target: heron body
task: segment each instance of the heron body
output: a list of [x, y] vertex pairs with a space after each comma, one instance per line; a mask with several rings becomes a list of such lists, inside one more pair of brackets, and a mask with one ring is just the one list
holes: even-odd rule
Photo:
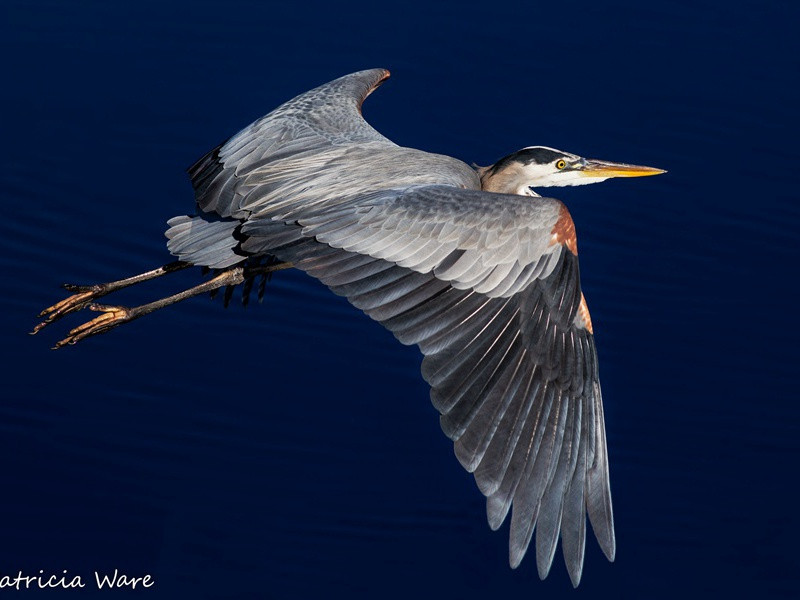
[[[374, 69], [348, 75], [296, 97], [255, 122], [206, 155], [189, 169], [196, 197], [196, 214], [169, 220], [168, 249], [180, 262], [118, 282], [73, 289], [78, 293], [42, 312], [46, 319], [36, 330], [112, 291], [192, 264], [216, 269], [214, 279], [169, 298], [136, 308], [92, 306], [104, 314], [71, 332], [63, 343], [72, 343], [201, 292], [246, 281], [257, 272], [292, 266], [313, 276], [393, 332], [401, 343], [418, 345], [423, 355], [422, 369], [444, 432], [454, 441], [456, 455], [486, 497], [489, 526], [497, 530], [510, 512], [510, 566], [518, 566], [535, 535], [536, 564], [541, 578], [549, 572], [560, 536], [567, 569], [574, 586], [581, 580], [587, 515], [604, 554], [614, 560], [615, 542], [602, 402], [591, 318], [580, 285], [575, 225], [562, 202], [537, 196], [532, 188], [591, 183], [610, 177], [652, 175], [662, 170], [591, 160], [550, 148], [527, 147], [477, 171], [457, 159], [396, 145], [373, 129], [361, 116], [361, 102], [390, 75], [385, 69]], [[266, 267], [252, 266], [263, 256], [278, 262]]]

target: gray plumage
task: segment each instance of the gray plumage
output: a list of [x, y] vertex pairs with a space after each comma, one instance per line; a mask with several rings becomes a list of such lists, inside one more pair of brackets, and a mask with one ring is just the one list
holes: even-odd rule
[[195, 190], [198, 216], [172, 218], [167, 234], [169, 250], [183, 261], [215, 268], [230, 267], [252, 256], [271, 255], [312, 275], [389, 329], [404, 344], [417, 344], [424, 355], [422, 369], [445, 434], [453, 440], [457, 457], [486, 497], [490, 528], [497, 529], [511, 510], [510, 564], [517, 567], [535, 534], [536, 562], [541, 578], [550, 570], [559, 535], [569, 575], [575, 586], [581, 578], [587, 513], [603, 552], [613, 561], [615, 546], [603, 414], [594, 341], [580, 288], [578, 263], [569, 215], [558, 200], [481, 191], [481, 180], [472, 168], [452, 158], [397, 146], [370, 127], [360, 115], [361, 102], [388, 77], [388, 70], [374, 69], [345, 76], [295, 98], [249, 126], [200, 160], [189, 170]]

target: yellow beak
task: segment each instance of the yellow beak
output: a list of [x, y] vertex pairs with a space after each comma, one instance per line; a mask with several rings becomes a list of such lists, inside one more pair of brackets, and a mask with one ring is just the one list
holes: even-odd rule
[[657, 175], [667, 172], [661, 169], [651, 167], [609, 162], [600, 160], [588, 159], [585, 164], [577, 168], [578, 172], [587, 177], [607, 178], [618, 177], [639, 177]]

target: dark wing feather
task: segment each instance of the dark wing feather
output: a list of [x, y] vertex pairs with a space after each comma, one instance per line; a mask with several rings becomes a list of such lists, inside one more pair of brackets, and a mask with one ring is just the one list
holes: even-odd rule
[[361, 105], [366, 97], [390, 76], [386, 69], [372, 69], [347, 75], [298, 96], [253, 123], [202, 157], [188, 169], [199, 210], [224, 217], [245, 218], [249, 213], [247, 196], [257, 187], [264, 193], [270, 185], [264, 181], [253, 181], [251, 175], [274, 163], [283, 163], [284, 167], [291, 169], [291, 159], [307, 159], [336, 146], [362, 144], [395, 145], [370, 126], [361, 116]]
[[[615, 549], [605, 437], [594, 340], [580, 285], [574, 239], [561, 240], [557, 232], [571, 230], [568, 212], [556, 201], [430, 186], [380, 192], [306, 219], [284, 222], [257, 220], [246, 223], [242, 230], [257, 244], [317, 278], [392, 331], [402, 343], [418, 345], [423, 353], [422, 375], [431, 385], [431, 400], [439, 412], [443, 431], [454, 441], [456, 455], [486, 496], [489, 525], [497, 530], [511, 509], [510, 562], [516, 568], [536, 533], [536, 558], [540, 577], [547, 576], [560, 536], [571, 581], [577, 586], [581, 576], [587, 511], [602, 549], [612, 561]], [[434, 242], [441, 251], [439, 261], [429, 262], [419, 250]], [[292, 242], [277, 247], [272, 243], [287, 229], [293, 232]], [[505, 273], [488, 286], [485, 282], [502, 267]]]

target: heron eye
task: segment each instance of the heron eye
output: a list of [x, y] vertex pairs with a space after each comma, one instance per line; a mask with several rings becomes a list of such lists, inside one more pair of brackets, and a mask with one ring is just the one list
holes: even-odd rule
[[562, 159], [563, 160], [559, 160], [556, 164], [557, 169], [559, 169], [560, 170], [565, 168], [566, 164], [566, 162]]

